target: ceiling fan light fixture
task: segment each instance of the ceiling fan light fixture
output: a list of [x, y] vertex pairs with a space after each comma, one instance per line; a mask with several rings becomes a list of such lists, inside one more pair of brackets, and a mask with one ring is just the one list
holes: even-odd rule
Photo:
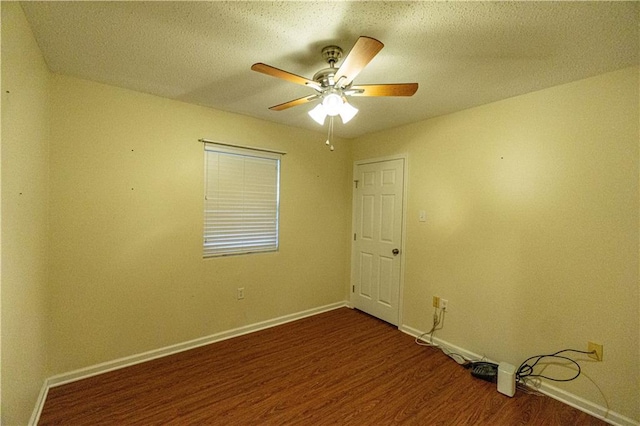
[[327, 115], [331, 116], [335, 116], [341, 113], [341, 111], [345, 102], [342, 96], [336, 92], [333, 91], [325, 95], [323, 99], [322, 104]]
[[340, 112], [339, 113], [342, 120], [343, 124], [345, 124], [351, 120], [358, 112], [359, 110], [345, 101], [341, 108]]
[[320, 103], [314, 108], [308, 112], [309, 116], [320, 125], [324, 125], [324, 124], [327, 114], [324, 107], [322, 103]]

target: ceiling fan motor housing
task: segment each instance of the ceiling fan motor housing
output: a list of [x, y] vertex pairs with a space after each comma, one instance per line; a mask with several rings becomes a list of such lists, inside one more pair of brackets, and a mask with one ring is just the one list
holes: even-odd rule
[[340, 47], [333, 45], [327, 46], [322, 49], [322, 55], [326, 62], [332, 67], [334, 67], [335, 63], [339, 61], [343, 55], [343, 51]]
[[341, 59], [343, 52], [341, 48], [332, 44], [331, 46], [327, 46], [322, 49], [322, 55], [324, 60], [329, 64], [329, 68], [325, 68], [319, 71], [313, 76], [313, 80], [317, 82], [324, 88], [333, 87], [335, 83], [334, 77], [338, 69], [335, 67], [335, 63]]
[[338, 68], [334, 68], [326, 68], [319, 71], [313, 76], [313, 80], [319, 83], [322, 88], [326, 88], [334, 86], [335, 83], [334, 76]]

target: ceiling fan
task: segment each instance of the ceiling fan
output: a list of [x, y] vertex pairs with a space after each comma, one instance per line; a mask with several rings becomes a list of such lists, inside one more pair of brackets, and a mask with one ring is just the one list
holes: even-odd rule
[[358, 110], [347, 102], [347, 96], [368, 96], [372, 97], [387, 96], [411, 96], [418, 90], [418, 83], [353, 85], [353, 81], [362, 70], [378, 53], [385, 45], [372, 37], [360, 36], [355, 44], [340, 66], [336, 69], [336, 64], [342, 57], [343, 51], [340, 47], [332, 45], [322, 49], [322, 56], [330, 66], [319, 71], [310, 79], [261, 63], [252, 64], [251, 69], [255, 71], [314, 89], [317, 93], [270, 107], [270, 110], [279, 111], [321, 99], [321, 102], [308, 113], [315, 121], [322, 125], [327, 116], [333, 117], [339, 115], [345, 124], [357, 114]]

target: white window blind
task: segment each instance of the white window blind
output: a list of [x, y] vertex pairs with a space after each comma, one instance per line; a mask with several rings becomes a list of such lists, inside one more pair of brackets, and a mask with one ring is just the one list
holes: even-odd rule
[[224, 255], [274, 251], [278, 251], [279, 189], [280, 154], [228, 147], [205, 143], [205, 188], [204, 223], [204, 241], [203, 256], [208, 257]]

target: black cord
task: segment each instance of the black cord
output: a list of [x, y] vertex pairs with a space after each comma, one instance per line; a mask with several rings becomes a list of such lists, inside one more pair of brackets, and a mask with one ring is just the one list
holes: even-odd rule
[[[584, 354], [592, 354], [596, 351], [583, 351], [571, 349], [565, 349], [551, 354], [533, 356], [527, 359], [521, 364], [516, 373], [516, 380], [519, 382], [528, 377], [538, 377], [559, 382], [567, 382], [576, 379], [581, 373], [581, 366], [574, 360], [565, 356], [558, 355], [565, 352], [572, 352]], [[573, 363], [577, 368], [577, 373], [573, 377], [566, 379], [559, 379], [539, 374], [533, 374], [534, 367], [544, 358], [559, 358]], [[529, 361], [534, 359], [536, 360], [532, 364], [528, 364]]]

